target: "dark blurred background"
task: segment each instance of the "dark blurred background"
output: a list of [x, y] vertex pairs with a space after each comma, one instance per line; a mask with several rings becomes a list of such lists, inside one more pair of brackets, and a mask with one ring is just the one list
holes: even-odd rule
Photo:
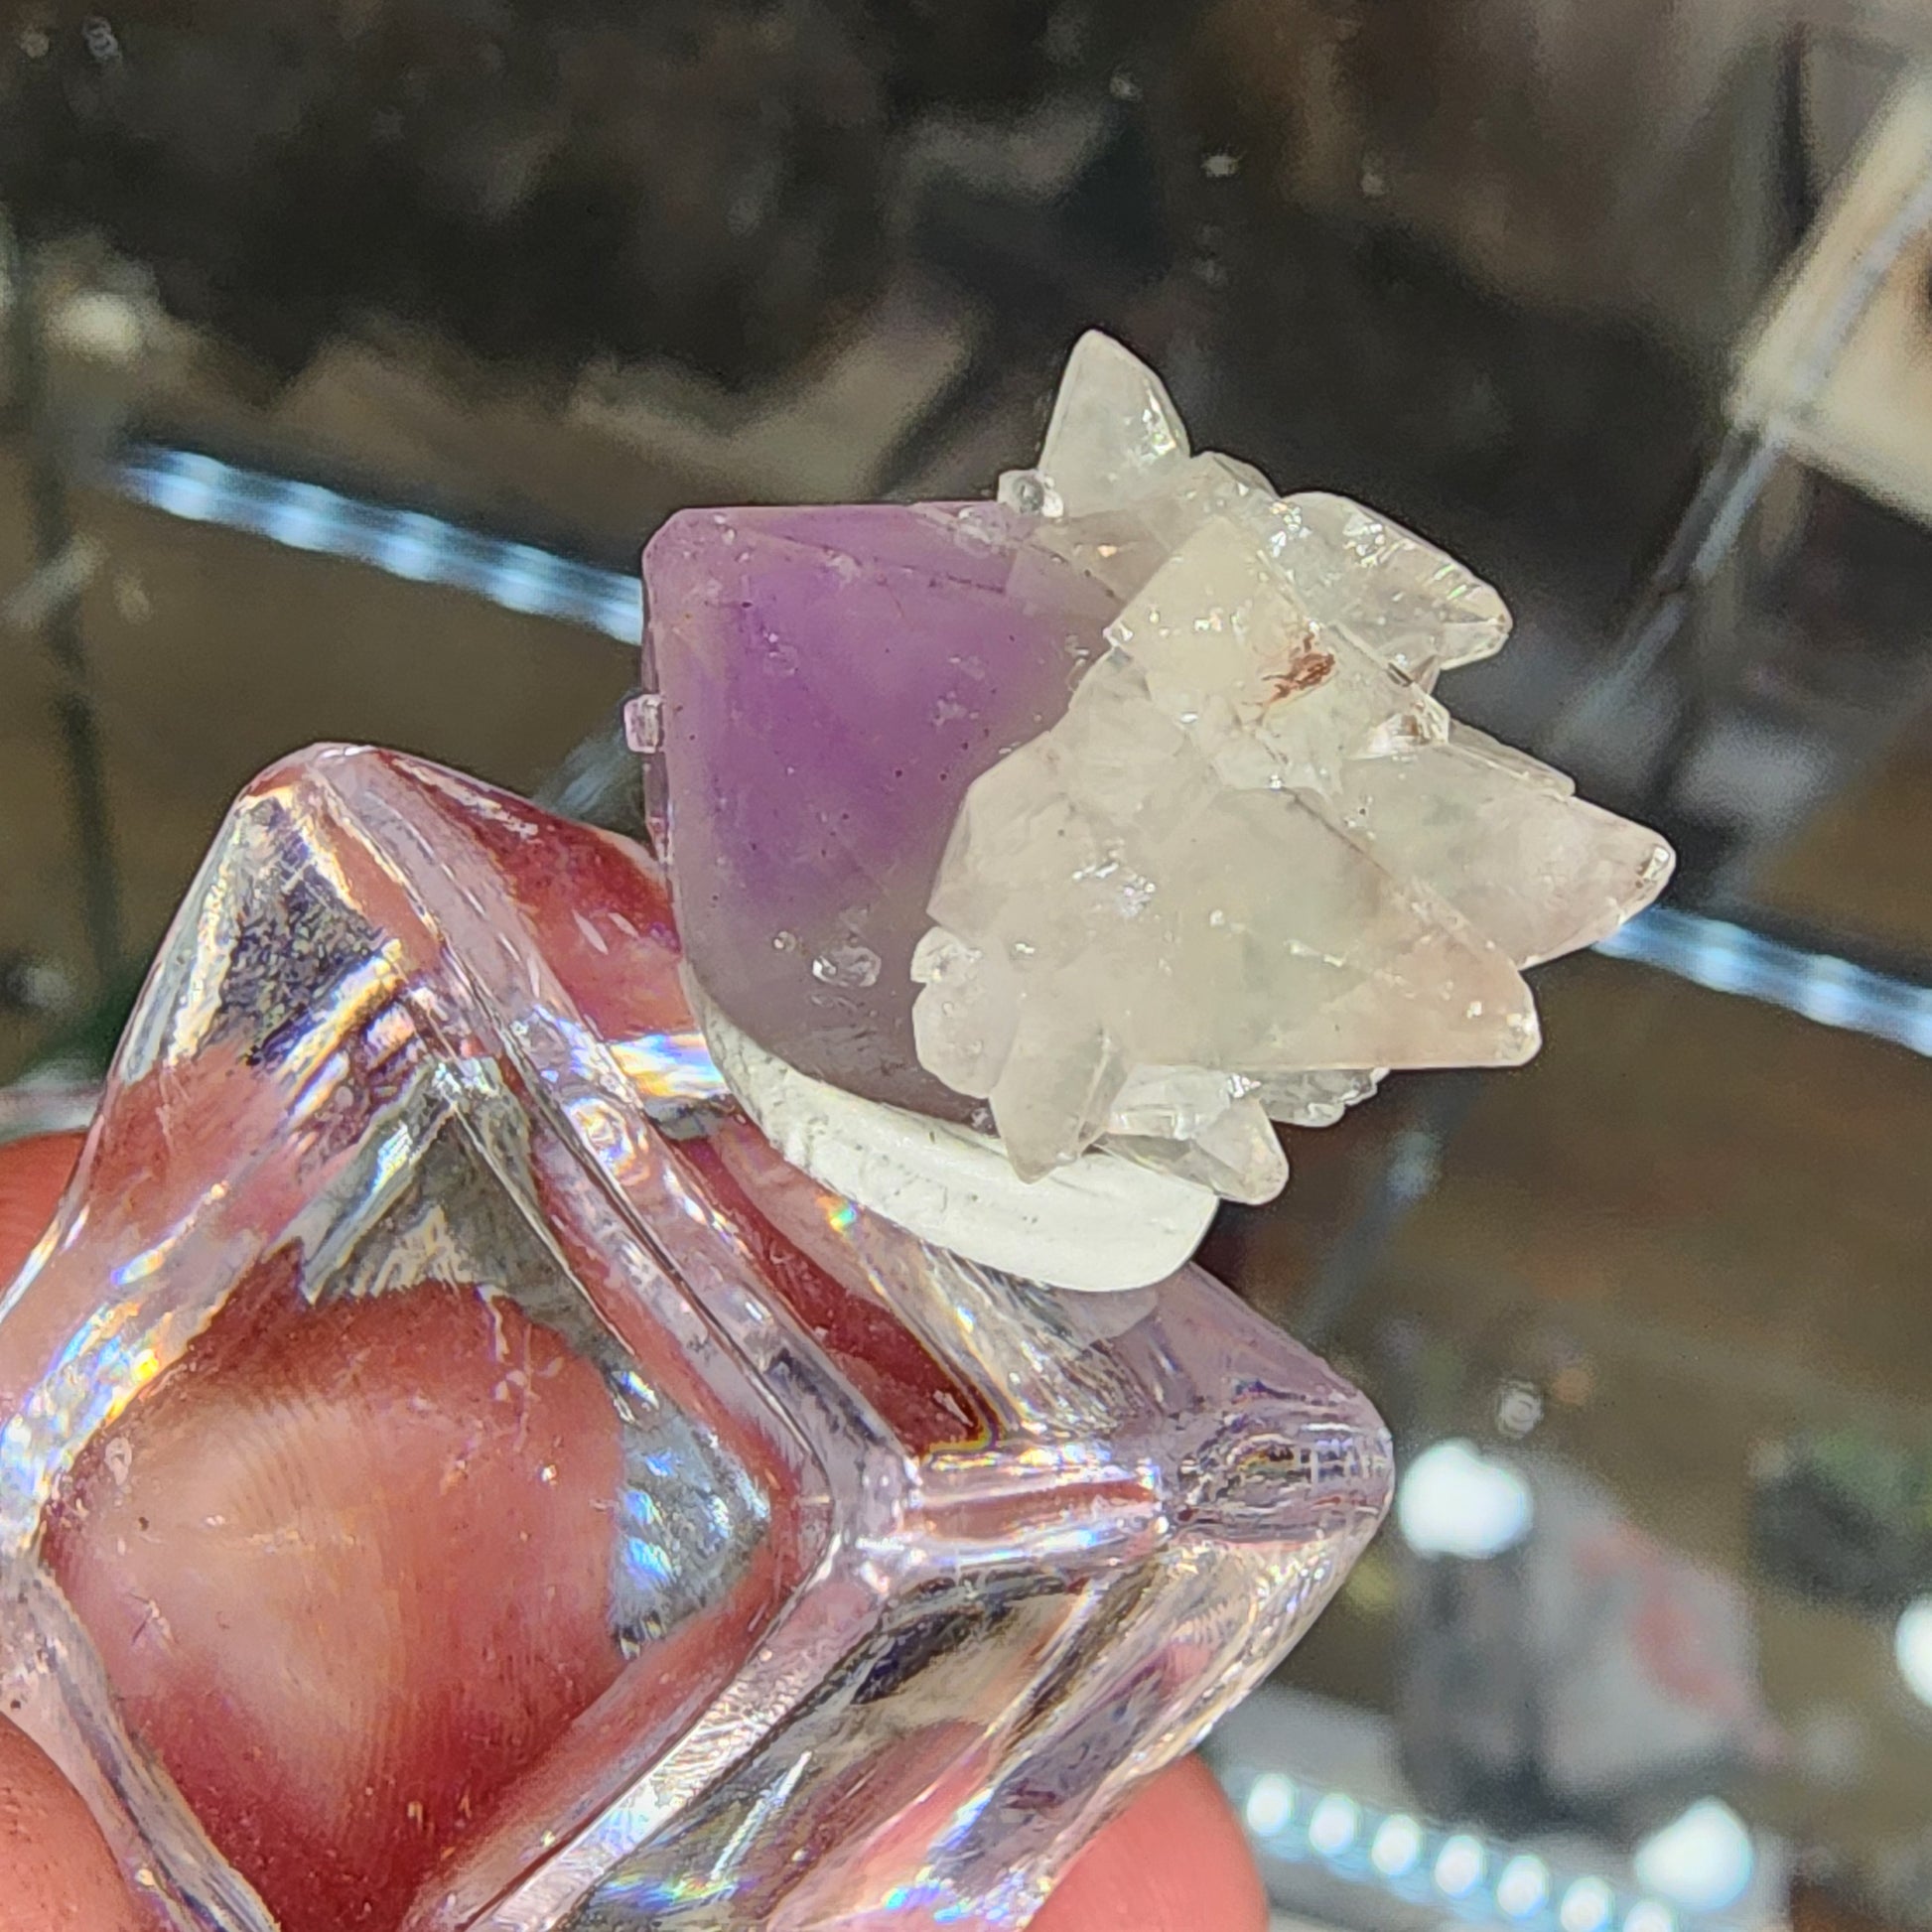
[[1408, 1470], [1397, 1520], [1288, 1671], [1225, 1729], [1218, 1753], [1288, 1922], [1426, 1932], [1449, 1919], [1566, 1932], [1932, 1925], [1932, 1342], [1924, 1319], [1932, 1158], [1932, 18], [1921, 0], [150, 0], [90, 9], [18, 0], [0, 11], [0, 1135], [73, 1110], [231, 792], [276, 754], [323, 737], [395, 743], [616, 824], [636, 810], [613, 721], [634, 669], [638, 546], [680, 504], [978, 493], [1033, 451], [1066, 346], [1087, 326], [1115, 333], [1164, 370], [1198, 441], [1391, 511], [1492, 578], [1518, 613], [1510, 650], [1453, 680], [1458, 712], [1575, 769], [1591, 794], [1664, 825], [1685, 856], [1672, 897], [1616, 950], [1542, 975], [1549, 1047], [1518, 1076], [1401, 1081], [1337, 1130], [1293, 1138], [1297, 1180], [1273, 1209], [1225, 1217], [1211, 1258], [1243, 1291], [1357, 1376], [1396, 1427]]

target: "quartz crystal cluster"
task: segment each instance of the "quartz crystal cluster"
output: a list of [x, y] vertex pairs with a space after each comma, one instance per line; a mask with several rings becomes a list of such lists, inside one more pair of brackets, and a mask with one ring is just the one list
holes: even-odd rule
[[1673, 856], [1657, 835], [1580, 800], [1562, 774], [1452, 720], [1435, 694], [1438, 676], [1500, 649], [1510, 619], [1495, 591], [1425, 541], [1347, 499], [1316, 492], [1280, 497], [1259, 471], [1217, 453], [1196, 454], [1160, 379], [1111, 339], [1089, 334], [1072, 352], [1037, 467], [1003, 478], [997, 503], [684, 513], [646, 552], [651, 618], [646, 673], [682, 928], [695, 974], [724, 1016], [791, 1067], [865, 1097], [994, 1130], [1021, 1176], [1042, 1178], [1100, 1149], [1245, 1201], [1268, 1199], [1288, 1177], [1273, 1122], [1323, 1126], [1393, 1069], [1517, 1064], [1538, 1046], [1537, 1015], [1521, 969], [1600, 939], [1662, 890]]

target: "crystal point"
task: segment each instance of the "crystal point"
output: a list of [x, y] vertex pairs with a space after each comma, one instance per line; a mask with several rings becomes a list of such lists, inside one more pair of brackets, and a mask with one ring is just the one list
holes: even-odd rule
[[1512, 620], [1500, 594], [1463, 566], [1399, 525], [1349, 499], [1325, 492], [1300, 492], [1261, 507], [1267, 552], [1324, 625], [1346, 632], [1427, 690], [1441, 673], [1494, 655], [1506, 643]]
[[1088, 331], [1070, 351], [1035, 473], [1063, 515], [1074, 516], [1114, 507], [1122, 501], [1154, 493], [1188, 460], [1189, 443], [1178, 413], [1160, 378], [1121, 345], [1098, 331]]
[[1500, 761], [1464, 739], [1349, 764], [1334, 794], [1340, 818], [1374, 850], [1401, 854], [1402, 863], [1435, 882], [1463, 916], [1522, 968], [1590, 945], [1616, 928], [1667, 877], [1672, 854], [1653, 832], [1553, 787], [1515, 763]]

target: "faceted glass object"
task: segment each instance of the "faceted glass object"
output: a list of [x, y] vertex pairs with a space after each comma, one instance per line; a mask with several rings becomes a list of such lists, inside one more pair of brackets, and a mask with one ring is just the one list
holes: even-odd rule
[[1198, 1270], [1099, 1300], [1040, 1289], [924, 1246], [784, 1166], [725, 1095], [684, 1002], [664, 880], [644, 853], [406, 757], [325, 748], [269, 771], [237, 803], [158, 961], [58, 1220], [0, 1306], [0, 1634], [7, 1709], [67, 1769], [167, 1923], [231, 1932], [661, 1932], [755, 1926], [801, 1932], [1024, 1926], [1056, 1871], [1138, 1781], [1183, 1750], [1308, 1628], [1382, 1516], [1391, 1480], [1387, 1437], [1365, 1400]]

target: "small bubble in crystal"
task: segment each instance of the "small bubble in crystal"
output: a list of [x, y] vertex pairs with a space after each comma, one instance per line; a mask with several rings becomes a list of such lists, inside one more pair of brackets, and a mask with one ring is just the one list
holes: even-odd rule
[[774, 950], [783, 954], [798, 951], [799, 942], [796, 934], [787, 929], [782, 929], [773, 936], [771, 943]]
[[996, 504], [972, 503], [964, 506], [958, 511], [954, 521], [955, 534], [962, 547], [973, 549], [986, 549], [999, 545], [1003, 526], [996, 519]]
[[881, 968], [880, 956], [870, 948], [859, 944], [844, 944], [832, 947], [812, 960], [810, 969], [814, 978], [825, 984], [853, 988], [869, 988], [878, 982]]
[[1002, 474], [999, 485], [999, 501], [1005, 507], [1024, 515], [1052, 517], [1061, 514], [1061, 503], [1057, 492], [1046, 479], [1033, 471], [1015, 471]]

